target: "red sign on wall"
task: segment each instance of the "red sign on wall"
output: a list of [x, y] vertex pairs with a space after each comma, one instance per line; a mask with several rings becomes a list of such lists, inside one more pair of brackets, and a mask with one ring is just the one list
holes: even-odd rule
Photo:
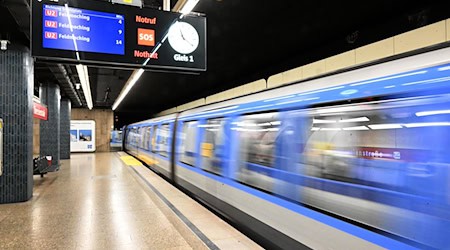
[[34, 102], [33, 103], [33, 117], [34, 117], [38, 119], [44, 120], [48, 120], [48, 111], [47, 107], [41, 104]]

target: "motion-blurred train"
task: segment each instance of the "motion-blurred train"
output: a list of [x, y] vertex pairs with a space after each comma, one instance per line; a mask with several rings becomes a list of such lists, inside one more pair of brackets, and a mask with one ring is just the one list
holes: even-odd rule
[[299, 249], [303, 248], [324, 249], [450, 249], [450, 47], [291, 84], [286, 86], [125, 126], [124, 141], [125, 150], [221, 215], [267, 248]]

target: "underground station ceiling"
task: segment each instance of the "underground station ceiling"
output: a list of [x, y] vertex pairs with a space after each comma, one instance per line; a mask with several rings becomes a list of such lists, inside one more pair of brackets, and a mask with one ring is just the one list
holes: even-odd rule
[[[408, 1], [404, 0], [340, 1], [271, 1], [264, 0], [254, 1], [232, 0], [200, 0], [194, 11], [206, 15], [207, 70], [198, 74], [185, 74], [170, 72], [146, 71], [116, 110], [119, 114], [128, 114], [138, 119], [148, 118], [160, 111], [262, 78], [267, 78], [271, 75], [367, 44], [447, 18], [450, 5], [449, 1]], [[131, 70], [96, 66], [88, 69], [94, 108], [111, 108], [132, 72]], [[30, 0], [0, 0], [0, 20], [2, 24], [0, 38], [28, 46], [30, 42], [30, 17], [31, 11]], [[62, 63], [51, 63], [36, 61], [35, 66], [35, 91], [37, 95], [39, 83], [52, 82], [60, 84], [63, 95], [71, 98], [73, 107], [87, 106], [81, 89], [76, 89], [75, 85], [80, 82], [75, 66]], [[162, 10], [163, 0], [144, 0], [144, 8]], [[172, 0], [171, 7], [177, 2]]]

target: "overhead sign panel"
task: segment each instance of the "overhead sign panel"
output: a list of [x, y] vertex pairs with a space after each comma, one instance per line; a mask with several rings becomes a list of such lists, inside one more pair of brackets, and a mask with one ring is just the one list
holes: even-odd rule
[[186, 71], [206, 71], [206, 18], [198, 16], [182, 16], [181, 14], [150, 9], [143, 9], [130, 6], [113, 4], [99, 1], [49, 0], [33, 0], [32, 9], [32, 55], [40, 59], [49, 60], [63, 60], [78, 63], [108, 65], [133, 68], [166, 69], [172, 69]]
[[113, 3], [117, 3], [122, 4], [131, 5], [139, 7], [142, 7], [142, 0], [112, 0]]
[[42, 47], [50, 49], [57, 49], [84, 52], [92, 52], [125, 55], [125, 25], [124, 16], [116, 14], [68, 7], [51, 5], [43, 5], [43, 40]]

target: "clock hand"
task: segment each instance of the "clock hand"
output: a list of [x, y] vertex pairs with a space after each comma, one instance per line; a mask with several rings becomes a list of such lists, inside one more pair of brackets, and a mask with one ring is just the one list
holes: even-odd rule
[[186, 40], [181, 29], [182, 28], [179, 29], [182, 39], [186, 41]]
[[187, 43], [193, 47], [194, 45], [185, 38], [181, 28], [179, 29], [181, 34], [182, 39], [186, 41]]

